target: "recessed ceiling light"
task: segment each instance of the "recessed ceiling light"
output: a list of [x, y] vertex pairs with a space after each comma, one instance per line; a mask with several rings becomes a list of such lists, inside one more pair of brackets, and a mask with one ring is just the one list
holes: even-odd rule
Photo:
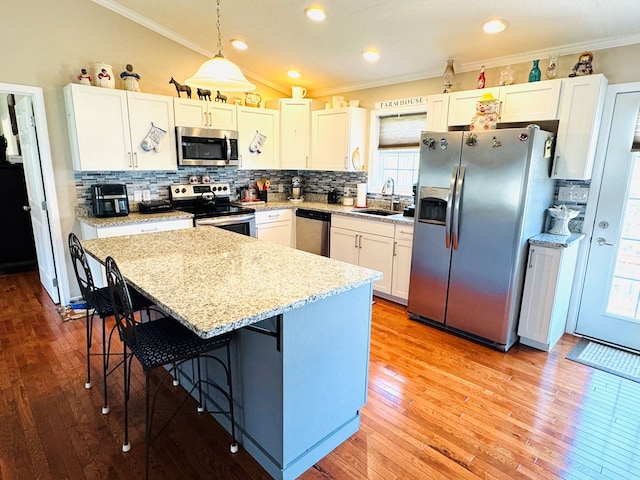
[[310, 7], [306, 9], [305, 10], [305, 15], [310, 19], [314, 21], [319, 22], [325, 20], [326, 16], [326, 14], [322, 8], [320, 7]]
[[289, 70], [287, 73], [287, 75], [291, 78], [296, 78], [296, 79], [301, 77], [301, 75], [298, 71], [294, 70]]
[[483, 30], [487, 33], [499, 33], [503, 31], [507, 28], [508, 24], [506, 20], [498, 18], [499, 19], [493, 19], [488, 21], [483, 24]]
[[248, 46], [243, 40], [237, 39], [233, 39], [229, 41], [236, 49], [241, 50], [247, 50]]
[[378, 60], [379, 60], [380, 56], [379, 52], [377, 50], [373, 49], [368, 49], [361, 54], [364, 58], [364, 59], [370, 62], [374, 62]]

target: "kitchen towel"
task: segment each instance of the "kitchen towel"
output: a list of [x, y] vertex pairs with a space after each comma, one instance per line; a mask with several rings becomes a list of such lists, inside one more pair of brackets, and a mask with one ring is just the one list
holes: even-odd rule
[[365, 183], [359, 183], [358, 185], [357, 183], [357, 188], [356, 207], [366, 207], [367, 205], [366, 199], [367, 195], [367, 184]]

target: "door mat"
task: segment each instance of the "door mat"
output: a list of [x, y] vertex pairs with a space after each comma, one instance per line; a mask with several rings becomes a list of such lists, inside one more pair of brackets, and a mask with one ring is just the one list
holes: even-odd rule
[[582, 338], [569, 353], [566, 358], [573, 361], [625, 378], [640, 383], [640, 355], [632, 353]]

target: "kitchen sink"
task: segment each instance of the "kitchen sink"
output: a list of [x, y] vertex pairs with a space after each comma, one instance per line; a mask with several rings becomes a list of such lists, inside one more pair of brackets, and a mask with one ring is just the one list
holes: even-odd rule
[[365, 209], [361, 210], [353, 210], [354, 213], [360, 213], [372, 215], [383, 216], [388, 216], [397, 214], [398, 212], [389, 211], [389, 210], [368, 209]]

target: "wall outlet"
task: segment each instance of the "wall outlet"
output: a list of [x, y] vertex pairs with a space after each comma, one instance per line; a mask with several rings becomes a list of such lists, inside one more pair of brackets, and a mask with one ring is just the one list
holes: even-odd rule
[[582, 203], [586, 203], [588, 198], [589, 191], [589, 187], [567, 186], [563, 187], [559, 187], [558, 192], [558, 201], [577, 202]]
[[350, 191], [349, 187], [344, 187], [344, 196], [349, 196], [350, 192]]
[[149, 188], [144, 190], [142, 190], [142, 195], [143, 201], [149, 201], [151, 200], [151, 196]]
[[284, 193], [284, 184], [279, 184], [278, 187], [278, 192], [280, 193]]
[[142, 191], [140, 190], [134, 190], [134, 201], [137, 202], [141, 202], [142, 200]]

